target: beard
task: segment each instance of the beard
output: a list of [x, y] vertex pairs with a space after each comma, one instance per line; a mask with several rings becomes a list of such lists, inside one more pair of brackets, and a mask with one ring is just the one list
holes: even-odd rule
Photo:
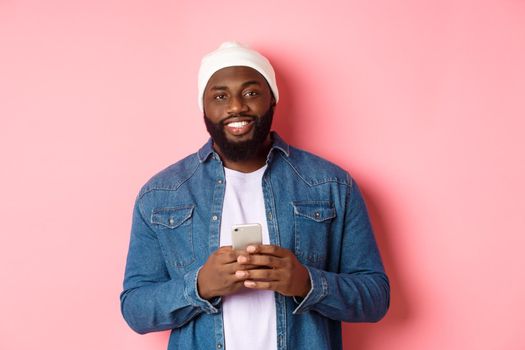
[[219, 148], [225, 158], [233, 162], [244, 161], [256, 156], [260, 149], [264, 144], [270, 132], [273, 118], [274, 109], [272, 105], [260, 118], [242, 114], [238, 116], [251, 118], [254, 123], [253, 134], [252, 138], [248, 140], [235, 142], [228, 139], [225, 130], [225, 122], [230, 118], [227, 118], [217, 123], [212, 122], [204, 112], [204, 119], [207, 130], [213, 141]]

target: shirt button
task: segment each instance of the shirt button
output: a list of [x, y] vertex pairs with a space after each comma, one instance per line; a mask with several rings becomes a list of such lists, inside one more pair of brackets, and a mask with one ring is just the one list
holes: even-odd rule
[[222, 179], [218, 179], [217, 182], [218, 184], [222, 184], [223, 182], [223, 180]]
[[172, 218], [169, 219], [169, 224], [172, 225], [174, 224], [174, 219]]
[[315, 214], [315, 218], [320, 218], [320, 213], [319, 212], [315, 212], [314, 216]]
[[222, 349], [222, 344], [218, 343], [220, 344], [217, 344], [217, 349]]
[[217, 215], [213, 215], [212, 218], [213, 221], [217, 221], [218, 218]]
[[272, 212], [268, 212], [268, 219], [271, 220], [273, 219]]

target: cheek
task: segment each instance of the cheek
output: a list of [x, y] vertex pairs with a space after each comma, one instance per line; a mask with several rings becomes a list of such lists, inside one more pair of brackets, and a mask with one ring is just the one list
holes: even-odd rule
[[212, 118], [218, 114], [219, 112], [219, 108], [212, 97], [206, 94], [204, 94], [203, 102], [203, 106], [204, 112], [208, 117], [208, 118]]
[[207, 117], [214, 122], [217, 122], [221, 120], [222, 118], [223, 113], [222, 109], [208, 105], [204, 105], [204, 112]]
[[263, 101], [259, 101], [250, 106], [251, 110], [257, 112], [257, 114], [261, 115], [265, 113], [271, 108], [272, 108], [271, 100], [269, 99], [264, 99]]

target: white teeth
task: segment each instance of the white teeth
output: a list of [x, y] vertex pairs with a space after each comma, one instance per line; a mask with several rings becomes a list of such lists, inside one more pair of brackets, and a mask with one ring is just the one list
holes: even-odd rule
[[232, 122], [227, 124], [228, 127], [236, 128], [240, 128], [244, 126], [249, 124], [249, 122], [247, 121], [241, 121], [237, 122]]

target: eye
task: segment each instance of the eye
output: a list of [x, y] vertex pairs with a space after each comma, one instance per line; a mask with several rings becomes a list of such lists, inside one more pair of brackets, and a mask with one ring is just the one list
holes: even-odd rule
[[226, 99], [226, 95], [224, 94], [219, 94], [214, 96], [214, 100], [218, 101], [222, 101]]
[[244, 93], [244, 96], [249, 97], [253, 97], [258, 95], [258, 92], [256, 91], [250, 90], [252, 91], [248, 91]]

